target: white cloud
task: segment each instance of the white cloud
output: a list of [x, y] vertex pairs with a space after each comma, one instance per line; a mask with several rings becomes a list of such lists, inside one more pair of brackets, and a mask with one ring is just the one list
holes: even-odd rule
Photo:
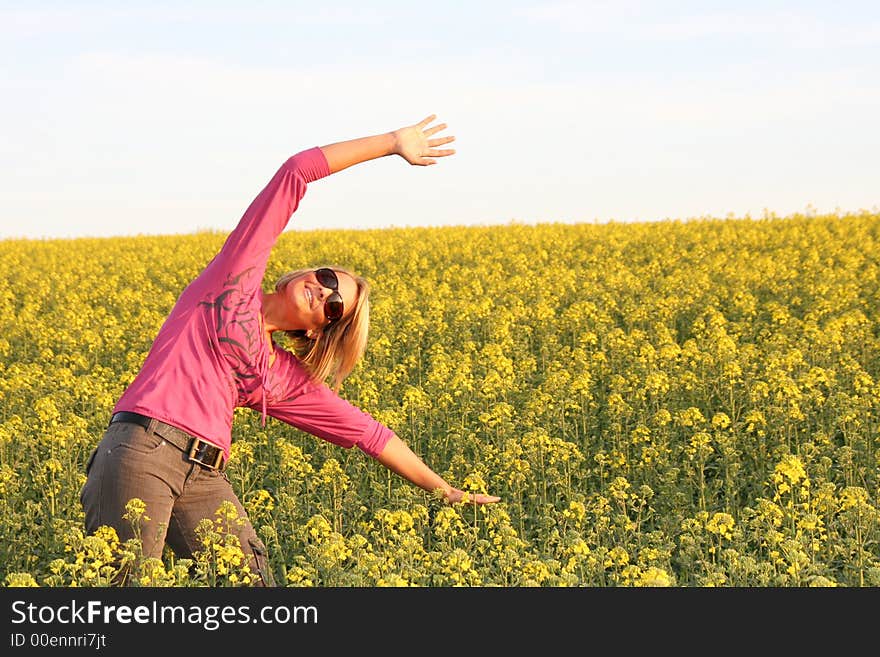
[[388, 20], [388, 15], [371, 6], [357, 5], [316, 5], [310, 2], [285, 2], [266, 5], [243, 3], [223, 6], [215, 2], [209, 2], [200, 7], [195, 3], [109, 5], [77, 5], [73, 3], [59, 7], [0, 8], [0, 36], [17, 39], [83, 32], [97, 33], [127, 25], [146, 26], [165, 26], [192, 22], [204, 26], [221, 24], [228, 25], [265, 25], [268, 19], [274, 24], [323, 26], [330, 25], [380, 25]]
[[630, 1], [602, 1], [541, 4], [517, 9], [515, 15], [527, 21], [552, 26], [562, 32], [602, 35], [636, 41], [679, 42], [716, 37], [767, 38], [779, 47], [812, 48], [862, 47], [880, 44], [880, 23], [875, 21], [866, 23], [835, 9], [833, 19], [813, 14], [796, 4], [788, 11], [740, 6], [730, 11], [698, 11], [682, 8], [679, 12], [667, 3], [649, 3]]

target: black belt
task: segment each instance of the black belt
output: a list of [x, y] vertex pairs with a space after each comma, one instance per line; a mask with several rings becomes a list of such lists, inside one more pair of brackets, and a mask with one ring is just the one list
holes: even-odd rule
[[223, 450], [174, 426], [144, 415], [132, 412], [122, 411], [113, 414], [109, 423], [126, 422], [137, 424], [149, 431], [152, 423], [152, 429], [155, 433], [173, 444], [186, 453], [189, 460], [211, 469], [222, 471], [227, 467]]

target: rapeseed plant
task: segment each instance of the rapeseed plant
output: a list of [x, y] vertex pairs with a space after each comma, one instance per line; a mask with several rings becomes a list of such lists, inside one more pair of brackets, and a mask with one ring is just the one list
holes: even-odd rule
[[[266, 542], [281, 583], [291, 585], [469, 586], [875, 586], [880, 584], [880, 412], [880, 311], [876, 289], [879, 214], [862, 214], [677, 222], [416, 229], [282, 235], [268, 263], [267, 281], [290, 269], [348, 254], [349, 264], [373, 282], [371, 339], [364, 360], [346, 381], [342, 394], [394, 429], [469, 494], [492, 490], [503, 502], [491, 508], [454, 507], [405, 485], [370, 461], [274, 421], [264, 428], [250, 411], [235, 412], [229, 477]], [[228, 531], [235, 520], [228, 511], [207, 520], [197, 560], [143, 559], [138, 539], [121, 543], [105, 532], [83, 536], [78, 494], [85, 479], [82, 467], [104, 428], [114, 402], [138, 369], [176, 297], [221, 246], [224, 235], [205, 232], [189, 236], [0, 242], [0, 572], [6, 585], [108, 586], [123, 576], [134, 586], [239, 586], [252, 577]]]

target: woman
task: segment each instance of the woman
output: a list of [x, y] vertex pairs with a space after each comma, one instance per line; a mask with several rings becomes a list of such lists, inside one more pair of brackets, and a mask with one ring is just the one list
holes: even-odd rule
[[[123, 541], [133, 536], [133, 528], [123, 517], [128, 500], [139, 497], [147, 505], [140, 531], [144, 556], [160, 558], [166, 541], [178, 556], [190, 558], [200, 548], [195, 531], [201, 519], [212, 518], [222, 502], [230, 501], [245, 521], [237, 531], [241, 545], [262, 585], [274, 585], [265, 550], [223, 471], [230, 453], [233, 412], [237, 406], [259, 410], [264, 425], [268, 415], [344, 448], [356, 447], [425, 491], [442, 490], [448, 502], [460, 502], [464, 495], [427, 466], [394, 432], [337, 395], [340, 384], [365, 351], [369, 314], [369, 286], [364, 279], [341, 267], [322, 267], [288, 273], [277, 282], [273, 292], [263, 293], [262, 285], [269, 254], [310, 183], [354, 165], [393, 154], [413, 165], [428, 166], [455, 150], [438, 148], [455, 140], [453, 136], [431, 137], [447, 127], [445, 123], [429, 127], [435, 114], [418, 123], [390, 132], [308, 149], [289, 158], [253, 202], [212, 261], [182, 293], [157, 336], [140, 372], [118, 400], [103, 438], [90, 457], [81, 497], [89, 533], [104, 525], [113, 526]], [[273, 345], [272, 333], [283, 331], [294, 337], [292, 352]], [[481, 494], [467, 497], [474, 504], [495, 503], [499, 497]]]

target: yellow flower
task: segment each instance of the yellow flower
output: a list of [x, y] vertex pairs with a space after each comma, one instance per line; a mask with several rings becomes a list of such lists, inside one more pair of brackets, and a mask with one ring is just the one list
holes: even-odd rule
[[801, 461], [797, 456], [791, 455], [786, 455], [781, 462], [778, 463], [774, 470], [773, 480], [781, 489], [784, 485], [786, 491], [790, 489], [789, 484], [796, 485], [807, 477], [806, 472]]
[[641, 572], [636, 586], [645, 587], [670, 587], [675, 585], [674, 578], [663, 569], [652, 566]]
[[731, 423], [730, 418], [724, 412], [715, 413], [712, 419], [712, 424], [714, 428], [719, 429], [725, 429], [729, 427]]
[[39, 586], [33, 576], [29, 573], [17, 572], [11, 572], [13, 573], [8, 573], [4, 579], [4, 585], [11, 588], [16, 587], [37, 587]]
[[328, 521], [321, 515], [314, 515], [306, 524], [306, 532], [309, 539], [313, 541], [319, 541], [330, 534], [332, 531], [332, 527]]
[[314, 587], [314, 574], [299, 566], [296, 566], [288, 568], [286, 578], [288, 585], [295, 587]]
[[861, 487], [855, 487], [851, 486], [843, 489], [840, 494], [839, 499], [840, 511], [844, 511], [861, 506], [866, 505], [869, 499], [868, 491]]
[[728, 539], [732, 539], [732, 532], [735, 523], [733, 517], [727, 513], [715, 513], [708, 521], [705, 528], [710, 532], [724, 538]]

